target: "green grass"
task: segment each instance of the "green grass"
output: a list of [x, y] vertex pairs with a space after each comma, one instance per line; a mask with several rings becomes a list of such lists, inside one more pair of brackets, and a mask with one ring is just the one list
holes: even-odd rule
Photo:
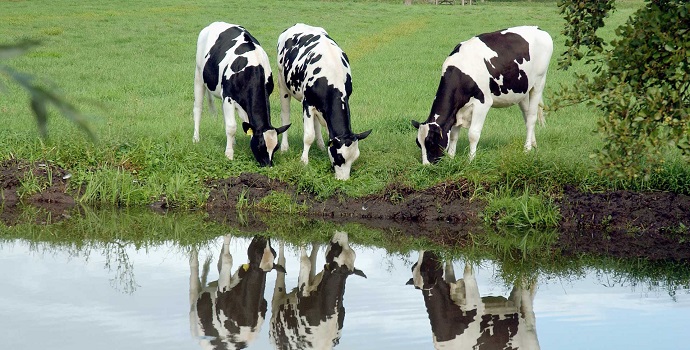
[[[12, 84], [0, 96], [0, 111], [5, 125], [0, 130], [0, 159], [50, 160], [74, 173], [73, 186], [86, 186], [81, 202], [125, 206], [144, 205], [163, 197], [179, 208], [203, 208], [206, 191], [204, 180], [234, 176], [244, 172], [257, 172], [292, 183], [300, 190], [324, 198], [334, 195], [361, 196], [381, 191], [388, 183], [397, 182], [419, 188], [462, 177], [491, 188], [511, 187], [519, 198], [525, 190], [531, 197], [554, 192], [567, 183], [594, 190], [624, 188], [639, 190], [658, 189], [690, 194], [690, 168], [671, 152], [665, 166], [650, 181], [614, 181], [600, 177], [591, 154], [602, 145], [601, 137], [593, 133], [599, 113], [584, 104], [549, 113], [546, 127], [537, 129], [538, 150], [526, 155], [521, 151], [525, 136], [524, 123], [517, 107], [492, 110], [484, 127], [476, 161], [467, 163], [467, 137], [461, 133], [456, 159], [446, 159], [436, 166], [422, 166], [410, 119], [423, 120], [427, 117], [438, 83], [442, 61], [457, 43], [476, 34], [515, 25], [535, 24], [551, 33], [556, 44], [545, 95], [547, 105], [559, 86], [573, 83], [572, 72], [584, 72], [588, 68], [576, 65], [569, 73], [556, 70], [557, 55], [564, 51], [563, 23], [554, 2], [486, 2], [471, 6], [401, 5], [401, 1], [372, 2], [262, 1], [211, 1], [200, 4], [170, 0], [150, 2], [48, 1], [0, 2], [0, 36], [5, 44], [27, 37], [42, 41], [41, 46], [26, 55], [7, 61], [14, 68], [48, 78], [74, 103], [92, 117], [90, 124], [99, 140], [93, 144], [79, 128], [51, 112], [48, 141], [41, 143], [25, 94]], [[350, 181], [335, 181], [326, 153], [313, 146], [308, 167], [299, 162], [302, 146], [302, 125], [299, 105], [292, 101], [292, 127], [288, 131], [291, 148], [287, 153], [277, 153], [273, 169], [259, 168], [249, 151], [248, 136], [238, 135], [234, 162], [224, 158], [225, 138], [221, 116], [211, 116], [206, 107], [202, 119], [200, 144], [192, 144], [193, 79], [196, 38], [202, 28], [217, 19], [243, 25], [264, 45], [276, 73], [275, 48], [278, 35], [297, 21], [325, 27], [351, 58], [354, 91], [351, 101], [353, 131], [375, 130], [360, 146], [361, 156], [354, 164]], [[624, 1], [603, 30], [604, 37], [612, 37], [615, 26], [622, 23], [642, 2]], [[271, 114], [274, 125], [279, 125], [280, 106], [276, 92], [271, 97]]]

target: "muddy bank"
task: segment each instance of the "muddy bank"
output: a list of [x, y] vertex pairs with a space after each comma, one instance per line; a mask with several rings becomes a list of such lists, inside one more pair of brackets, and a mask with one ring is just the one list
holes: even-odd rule
[[[452, 245], [467, 242], [468, 233], [481, 233], [484, 225], [480, 214], [485, 204], [480, 200], [470, 198], [473, 191], [470, 184], [464, 181], [439, 184], [423, 191], [415, 191], [400, 185], [391, 185], [380, 194], [354, 199], [337, 195], [321, 202], [308, 194], [296, 192], [292, 186], [257, 174], [247, 173], [238, 177], [211, 181], [207, 184], [211, 190], [206, 209], [213, 220], [231, 223], [237, 219], [238, 198], [243, 198], [248, 203], [255, 203], [273, 192], [286, 193], [305, 209], [304, 215], [340, 222], [359, 222], [369, 227], [402, 232], [414, 236], [426, 236], [437, 242]], [[558, 205], [562, 216], [556, 249], [567, 255], [576, 255], [585, 253], [627, 258], [690, 260], [690, 196], [664, 192], [642, 193], [619, 191], [604, 193], [584, 193], [571, 186], [566, 186]], [[56, 221], [68, 216], [75, 206], [74, 195], [67, 192], [68, 172], [48, 163], [31, 163], [15, 160], [0, 162], [1, 209], [0, 218], [6, 225], [12, 225], [20, 221], [20, 202], [43, 209], [36, 222]], [[25, 196], [20, 200], [21, 182], [31, 181], [31, 176], [38, 179], [40, 192]], [[156, 202], [151, 207], [157, 210], [165, 210], [165, 202]], [[250, 222], [260, 231], [264, 225], [260, 222]]]

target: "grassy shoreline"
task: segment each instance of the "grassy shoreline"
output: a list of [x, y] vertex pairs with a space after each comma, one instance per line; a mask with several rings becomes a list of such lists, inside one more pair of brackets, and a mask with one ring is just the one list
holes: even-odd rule
[[[71, 172], [70, 189], [81, 189], [81, 202], [129, 207], [148, 205], [164, 196], [172, 206], [184, 209], [202, 208], [208, 196], [206, 181], [236, 176], [247, 172], [263, 174], [288, 183], [320, 199], [333, 196], [358, 197], [379, 193], [392, 183], [422, 189], [442, 182], [466, 179], [477, 187], [477, 196], [487, 200], [497, 213], [533, 203], [539, 216], [552, 217], [552, 201], [567, 184], [592, 192], [625, 189], [637, 191], [656, 190], [690, 194], [690, 167], [671, 151], [666, 162], [649, 180], [619, 181], [600, 177], [591, 154], [603, 144], [599, 135], [593, 133], [599, 113], [584, 104], [549, 113], [546, 127], [537, 129], [538, 150], [523, 154], [524, 124], [517, 107], [490, 111], [474, 162], [467, 162], [467, 133], [461, 133], [456, 159], [445, 159], [436, 166], [422, 166], [409, 119], [423, 120], [427, 116], [438, 83], [441, 63], [456, 44], [476, 34], [515, 25], [536, 24], [554, 36], [555, 48], [544, 97], [547, 104], [560, 84], [571, 83], [573, 72], [586, 72], [586, 68], [579, 65], [567, 72], [556, 71], [556, 56], [564, 51], [563, 25], [554, 2], [487, 2], [472, 6], [439, 6], [373, 2], [262, 1], [211, 2], [201, 6], [174, 0], [146, 4], [123, 1], [101, 2], [36, 1], [0, 3], [0, 35], [9, 43], [28, 37], [42, 41], [41, 46], [26, 55], [7, 61], [12, 67], [50, 79], [85, 112], [94, 116], [90, 123], [99, 141], [93, 143], [75, 126], [51, 113], [48, 141], [39, 140], [25, 94], [11, 84], [0, 96], [0, 114], [7, 116], [0, 132], [0, 160], [17, 159], [48, 161]], [[193, 67], [196, 38], [200, 29], [215, 20], [242, 24], [263, 44], [275, 71], [275, 42], [280, 32], [297, 21], [323, 26], [350, 56], [353, 73], [352, 121], [355, 132], [374, 128], [372, 135], [360, 144], [361, 156], [354, 166], [350, 181], [335, 181], [327, 155], [314, 146], [308, 167], [300, 163], [302, 129], [298, 104], [292, 103], [291, 150], [277, 154], [273, 169], [259, 168], [250, 153], [246, 136], [238, 135], [235, 161], [225, 159], [222, 117], [203, 112], [200, 144], [192, 144]], [[634, 12], [639, 2], [621, 2], [604, 29], [604, 36], [611, 37], [614, 28]], [[270, 97], [273, 125], [279, 125], [280, 106], [276, 92]]]

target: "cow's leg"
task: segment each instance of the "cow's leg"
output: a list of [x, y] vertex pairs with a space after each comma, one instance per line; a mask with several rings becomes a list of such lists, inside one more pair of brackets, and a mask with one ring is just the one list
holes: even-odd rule
[[477, 282], [474, 274], [472, 264], [467, 263], [464, 270], [463, 277], [464, 284], [465, 288], [466, 305], [468, 310], [479, 307], [481, 303], [481, 299]]
[[536, 279], [523, 287], [523, 291], [521, 297], [520, 309], [521, 317], [524, 318], [525, 325], [524, 329], [525, 333], [523, 337], [523, 346], [527, 349], [539, 349], [539, 344], [536, 332], [536, 319], [533, 307], [533, 302], [536, 292]]
[[[279, 72], [278, 77], [278, 81], [280, 97], [281, 109], [281, 121], [283, 126], [290, 123], [290, 104], [291, 98], [288, 90], [286, 86], [282, 72]], [[284, 132], [282, 135], [281, 146], [280, 150], [284, 152], [289, 149], [288, 137], [288, 133]]]
[[207, 90], [203, 83], [203, 79], [201, 73], [198, 68], [195, 70], [194, 91], [194, 98], [193, 115], [194, 125], [193, 142], [196, 143], [200, 141], [200, 137], [199, 132], [200, 122], [203, 106], [204, 95]]
[[[529, 98], [526, 98], [527, 101], [524, 107], [522, 101], [520, 104], [525, 120], [527, 133], [525, 145], [525, 151], [530, 151], [533, 147], [537, 147], [535, 132], [535, 127], [536, 123], [539, 118], [540, 109], [540, 105], [542, 102], [542, 96], [545, 83], [545, 79], [541, 79], [536, 82], [535, 85], [529, 93]], [[542, 117], [542, 124], [543, 122], [543, 115]]]
[[310, 269], [309, 278], [309, 282], [310, 284], [314, 282], [315, 274], [315, 269], [318, 252], [320, 245], [316, 243], [312, 243], [312, 250], [310, 253], [309, 257], [310, 263], [312, 268]]
[[469, 160], [473, 160], [476, 154], [477, 145], [479, 140], [485, 119], [491, 105], [491, 101], [487, 101], [487, 103], [483, 104], [476, 104], [472, 111], [472, 120], [469, 128], [468, 135], [470, 149]]
[[450, 132], [449, 139], [448, 152], [447, 150], [448, 155], [452, 158], [454, 157], [456, 153], [456, 149], [459, 136], [459, 132], [461, 128], [461, 126], [452, 126]]
[[298, 277], [298, 289], [300, 293], [304, 296], [309, 296], [309, 277], [312, 269], [311, 262], [309, 258], [306, 253], [305, 247], [301, 245], [300, 250], [300, 269]]
[[230, 235], [225, 235], [224, 240], [220, 254], [218, 265], [219, 273], [218, 286], [218, 290], [221, 291], [225, 290], [229, 287], [231, 279], [233, 259], [229, 251]]
[[[314, 121], [314, 126], [317, 145], [321, 150], [326, 150], [322, 132], [321, 129], [322, 125], [321, 120], [323, 120], [323, 116], [318, 116], [318, 119]], [[317, 112], [318, 113], [313, 113], [315, 114], [319, 113]]]
[[303, 103], [303, 117], [304, 133], [303, 137], [304, 143], [303, 154], [302, 152], [301, 160], [304, 164], [308, 164], [308, 156], [309, 150], [315, 138], [315, 125], [314, 127], [315, 119], [314, 121], [315, 116], [313, 112], [312, 107], [305, 103]]
[[198, 252], [196, 248], [192, 248], [189, 259], [190, 271], [190, 287], [189, 292], [190, 308], [191, 311], [196, 304], [196, 301], [198, 297], [201, 290], [201, 283], [199, 277], [199, 271]]
[[235, 117], [235, 108], [233, 103], [224, 98], [222, 105], [224, 117], [225, 124], [226, 138], [227, 138], [225, 154], [228, 159], [233, 160], [234, 154], [233, 145], [235, 141], [235, 136], [237, 127]]
[[446, 261], [444, 265], [444, 280], [449, 283], [455, 283], [456, 279], [453, 265], [452, 261]]
[[209, 107], [209, 111], [215, 118], [217, 114], [217, 110], [215, 104], [214, 97], [210, 91], [206, 89], [206, 94], [207, 100]]
[[[276, 280], [272, 302], [273, 305], [272, 312], [278, 311], [278, 305], [280, 304], [282, 297], [286, 295], [285, 277], [285, 273], [276, 270], [277, 275]], [[284, 244], [281, 240], [279, 246], [277, 263], [285, 268]]]

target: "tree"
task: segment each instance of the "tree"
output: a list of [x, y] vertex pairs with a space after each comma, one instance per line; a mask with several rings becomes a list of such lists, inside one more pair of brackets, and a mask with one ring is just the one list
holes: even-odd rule
[[597, 154], [605, 174], [626, 178], [647, 177], [664, 162], [662, 153], [667, 144], [677, 147], [685, 159], [690, 159], [690, 119], [688, 111], [690, 104], [690, 42], [688, 38], [690, 27], [690, 3], [686, 0], [649, 0], [622, 25], [615, 30], [616, 38], [607, 45], [596, 33], [604, 24], [604, 20], [614, 8], [615, 0], [559, 0], [558, 5], [566, 23], [564, 31], [567, 49], [559, 61], [559, 68], [566, 69], [576, 60], [586, 58], [585, 64], [592, 67], [593, 75], [577, 75], [577, 83], [561, 89], [555, 107], [587, 101], [603, 111], [604, 115], [598, 122], [598, 129], [606, 138], [605, 145]]
[[[40, 81], [37, 77], [27, 73], [20, 72], [4, 64], [0, 64], [0, 74], [5, 76], [16, 83], [21, 87], [29, 94], [31, 107], [37, 122], [39, 131], [42, 137], [47, 137], [48, 105], [54, 105], [62, 115], [76, 124], [85, 131], [93, 141], [94, 136], [87, 124], [85, 116], [79, 112], [76, 108], [57, 93], [55, 87], [48, 87], [49, 83]], [[25, 52], [38, 45], [37, 41], [26, 40], [18, 43], [7, 45], [0, 45], [0, 61], [24, 54]], [[0, 82], [0, 92], [4, 87], [1, 80]]]

